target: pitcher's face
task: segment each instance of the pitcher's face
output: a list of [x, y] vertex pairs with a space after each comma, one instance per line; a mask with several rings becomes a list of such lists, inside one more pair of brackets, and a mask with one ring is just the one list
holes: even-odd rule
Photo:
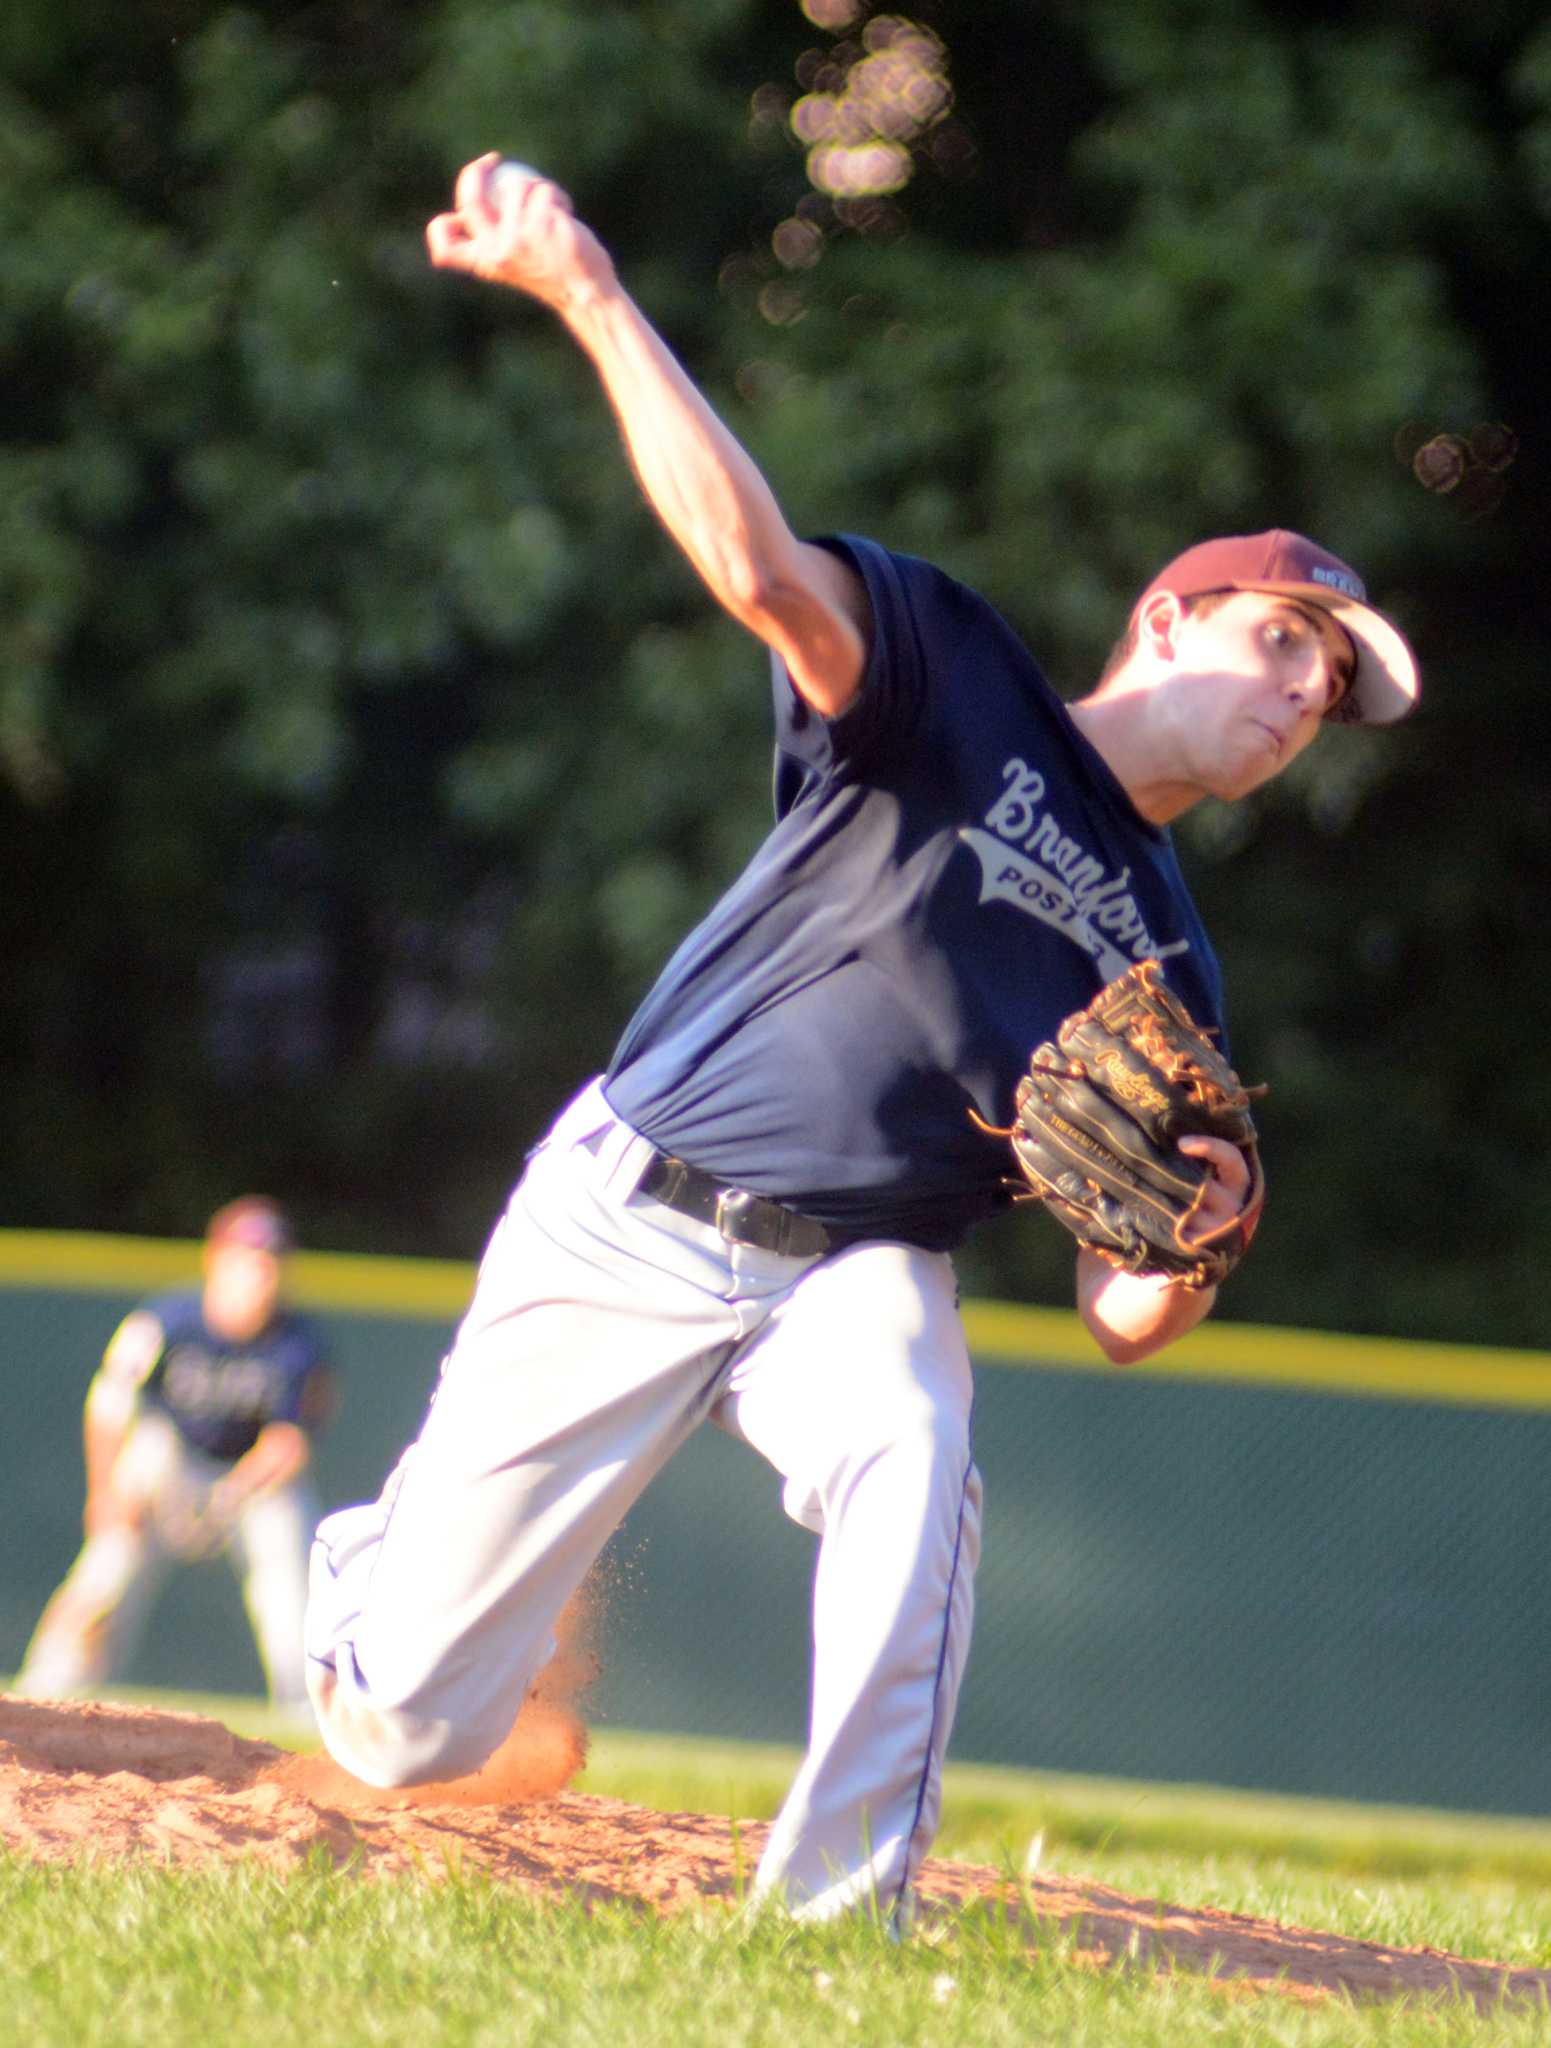
[[1180, 750], [1182, 776], [1206, 793], [1231, 800], [1274, 778], [1314, 740], [1326, 711], [1350, 684], [1356, 654], [1345, 631], [1321, 608], [1279, 595], [1238, 591], [1210, 611], [1186, 613], [1176, 629], [1169, 727]]

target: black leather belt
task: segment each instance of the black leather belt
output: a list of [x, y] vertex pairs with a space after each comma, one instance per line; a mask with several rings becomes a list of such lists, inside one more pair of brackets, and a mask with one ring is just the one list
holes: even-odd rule
[[728, 1185], [674, 1156], [655, 1152], [637, 1187], [672, 1210], [714, 1227], [727, 1241], [788, 1256], [804, 1257], [822, 1255], [843, 1241], [826, 1226], [771, 1199]]

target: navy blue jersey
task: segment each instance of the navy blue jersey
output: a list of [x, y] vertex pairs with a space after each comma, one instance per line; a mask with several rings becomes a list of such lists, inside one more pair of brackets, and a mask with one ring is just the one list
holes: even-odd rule
[[327, 1370], [321, 1335], [308, 1319], [284, 1309], [258, 1338], [239, 1343], [217, 1335], [207, 1326], [198, 1292], [162, 1297], [131, 1314], [110, 1342], [101, 1371], [107, 1377], [135, 1390], [144, 1407], [167, 1415], [188, 1445], [218, 1460], [234, 1461], [248, 1451], [266, 1425], [279, 1420], [306, 1427], [316, 1410], [315, 1376]]
[[1221, 1025], [1220, 972], [1180, 874], [1170, 835], [1142, 818], [1011, 629], [981, 597], [928, 564], [850, 536], [828, 542], [864, 576], [873, 614], [872, 648], [859, 698], [834, 721], [812, 711], [776, 663], [776, 826], [739, 879], [678, 949], [624, 1033], [604, 1082], [611, 1107], [656, 1144], [729, 1182], [775, 1197], [855, 1237], [886, 1237], [944, 1250], [1006, 1201], [1007, 1148], [975, 1127], [969, 1112], [1005, 1126], [1030, 1049], [1130, 963], [1153, 956], [1198, 1020]]

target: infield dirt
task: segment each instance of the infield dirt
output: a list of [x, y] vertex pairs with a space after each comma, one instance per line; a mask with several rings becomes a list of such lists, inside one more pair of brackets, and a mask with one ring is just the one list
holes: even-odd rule
[[[329, 1762], [238, 1737], [214, 1719], [112, 1703], [49, 1703], [0, 1695], [0, 1844], [41, 1861], [140, 1860], [183, 1866], [244, 1856], [281, 1869], [321, 1852], [369, 1879], [476, 1869], [532, 1893], [630, 1902], [655, 1912], [732, 1904], [764, 1841], [764, 1827], [699, 1814], [664, 1812], [567, 1789], [585, 1761], [586, 1729], [567, 1705], [531, 1700], [502, 1750], [476, 1776], [394, 1793], [366, 1787]], [[1486, 2005], [1507, 1998], [1551, 1999], [1551, 1971], [1518, 1969], [1429, 1949], [1401, 1949], [1217, 1911], [1128, 1896], [1093, 1881], [1040, 1872], [1019, 1888], [993, 1868], [929, 1858], [919, 1884], [923, 1914], [980, 1903], [1059, 1927], [1095, 1968], [1137, 1962], [1152, 1968], [1211, 1969], [1225, 1993], [1271, 1992], [1311, 2000], [1343, 1992], [1364, 2000], [1452, 1993]]]

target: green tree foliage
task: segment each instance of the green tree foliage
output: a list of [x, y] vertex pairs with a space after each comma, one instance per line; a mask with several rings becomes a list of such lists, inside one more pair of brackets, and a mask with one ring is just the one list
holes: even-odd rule
[[[645, 510], [588, 367], [543, 311], [427, 269], [420, 235], [464, 158], [493, 146], [553, 170], [613, 247], [627, 281], [770, 473], [797, 526], [861, 530], [943, 561], [1002, 606], [1069, 692], [1087, 686], [1139, 583], [1176, 548], [1208, 531], [1294, 524], [1355, 559], [1422, 646], [1428, 698], [1398, 735], [1335, 735], [1255, 805], [1193, 814], [1180, 839], [1226, 965], [1240, 1065], [1268, 1079], [1269, 1222], [1226, 1307], [1237, 1315], [1545, 1343], [1534, 1282], [1551, 1193], [1506, 1205], [1551, 1118], [1521, 985], [1547, 866], [1538, 720], [1546, 233], [1551, 206], [1551, 35], [1528, 4], [1289, 6], [1266, 0], [992, 0], [972, 10], [854, 0], [411, 0], [391, 10], [346, 0], [264, 9], [154, 0], [105, 20], [76, 0], [13, 0], [0, 21], [0, 647], [0, 1057], [11, 1111], [0, 1204], [6, 1222], [186, 1231], [239, 1183], [288, 1193], [315, 1242], [470, 1254], [546, 1114], [607, 1052], [645, 981], [760, 834], [769, 801], [764, 660], [706, 601]], [[1062, 1300], [1070, 1257], [1059, 1233], [1024, 1219], [987, 1234], [964, 1262], [971, 1287]], [[870, 187], [821, 146], [857, 124], [896, 173]]]

